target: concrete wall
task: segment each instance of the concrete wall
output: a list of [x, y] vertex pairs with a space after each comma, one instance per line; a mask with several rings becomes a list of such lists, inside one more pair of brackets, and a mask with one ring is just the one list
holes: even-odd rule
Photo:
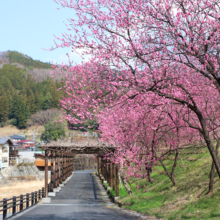
[[21, 156], [20, 157], [19, 156], [20, 160], [27, 159], [31, 162], [34, 162], [35, 160], [34, 154], [37, 153], [42, 153], [42, 151], [21, 151], [23, 152], [19, 152], [17, 153]]

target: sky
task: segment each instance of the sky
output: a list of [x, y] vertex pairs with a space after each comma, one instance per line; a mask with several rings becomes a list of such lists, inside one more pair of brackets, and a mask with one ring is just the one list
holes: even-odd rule
[[[61, 7], [52, 0], [0, 0], [0, 52], [9, 50], [13, 51], [17, 51], [27, 55], [37, 60], [45, 62], [66, 63], [68, 60], [66, 54], [71, 52], [71, 48], [60, 48], [53, 51], [48, 51], [43, 49], [48, 49], [55, 45], [54, 42], [54, 35], [59, 36], [66, 31], [67, 27], [64, 22], [68, 23], [67, 19], [75, 17], [74, 10], [66, 8], [56, 9]], [[78, 63], [82, 60], [79, 55], [73, 52], [70, 56], [74, 63]]]

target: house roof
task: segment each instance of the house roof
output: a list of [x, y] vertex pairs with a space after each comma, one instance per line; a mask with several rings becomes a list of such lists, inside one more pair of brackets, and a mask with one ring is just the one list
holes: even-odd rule
[[9, 137], [12, 139], [15, 139], [26, 140], [26, 138], [22, 136], [18, 135], [14, 135]]
[[18, 143], [33, 143], [34, 144], [36, 142], [29, 140], [22, 140], [17, 142]]
[[13, 144], [13, 142], [8, 138], [0, 138], [0, 144], [4, 144], [8, 142], [11, 144]]

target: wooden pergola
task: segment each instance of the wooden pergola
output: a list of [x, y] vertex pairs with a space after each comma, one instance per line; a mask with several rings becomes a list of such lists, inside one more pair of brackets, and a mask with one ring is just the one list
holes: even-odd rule
[[104, 156], [110, 153], [115, 151], [115, 147], [106, 145], [102, 143], [94, 145], [79, 145], [71, 143], [60, 144], [54, 143], [47, 144], [38, 146], [45, 151], [45, 197], [49, 196], [48, 195], [48, 158], [50, 158], [51, 164], [51, 180], [49, 190], [51, 192], [61, 184], [71, 175], [74, 170], [73, 159], [76, 154], [92, 154], [96, 155], [97, 159], [97, 169], [98, 175], [102, 175], [109, 184], [116, 192], [116, 196], [120, 195], [119, 194], [119, 182], [118, 171], [119, 169], [118, 164], [110, 163], [109, 160], [104, 159]]

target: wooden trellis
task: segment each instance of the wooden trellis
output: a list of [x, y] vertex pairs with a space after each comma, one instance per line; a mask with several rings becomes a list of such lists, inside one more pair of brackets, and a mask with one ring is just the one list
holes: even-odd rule
[[109, 184], [116, 192], [116, 196], [120, 195], [119, 194], [119, 183], [118, 170], [119, 168], [117, 164], [110, 163], [110, 161], [104, 160], [104, 156], [114, 151], [116, 147], [110, 146], [106, 146], [105, 144], [93, 145], [78, 145], [71, 143], [65, 144], [49, 143], [51, 144], [42, 145], [38, 146], [45, 150], [45, 197], [49, 196], [48, 195], [48, 159], [50, 156], [51, 164], [51, 181], [49, 189], [51, 193], [55, 190], [53, 189], [56, 188], [71, 175], [74, 170], [73, 159], [76, 154], [93, 154], [97, 156], [97, 170], [98, 174], [102, 174], [102, 176], [106, 179]]

